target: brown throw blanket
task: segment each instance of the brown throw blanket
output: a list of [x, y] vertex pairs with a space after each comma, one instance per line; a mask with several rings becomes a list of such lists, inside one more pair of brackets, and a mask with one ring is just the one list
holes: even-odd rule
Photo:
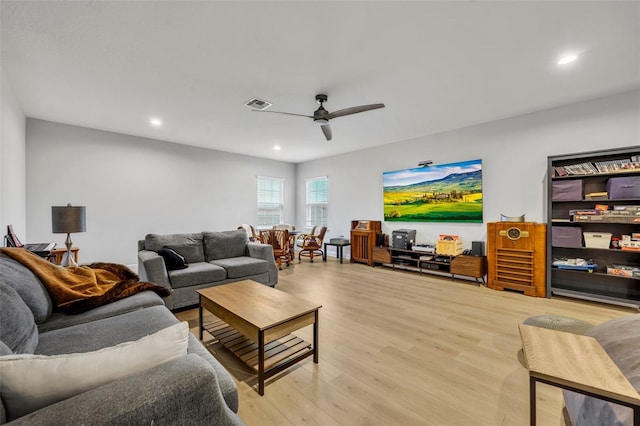
[[0, 248], [0, 252], [14, 259], [29, 269], [40, 279], [47, 289], [57, 309], [70, 314], [80, 313], [111, 302], [124, 298], [145, 290], [151, 290], [163, 297], [170, 295], [170, 289], [152, 283], [139, 281], [139, 277], [124, 265], [109, 263], [96, 263], [75, 267], [60, 267], [34, 254], [23, 248]]

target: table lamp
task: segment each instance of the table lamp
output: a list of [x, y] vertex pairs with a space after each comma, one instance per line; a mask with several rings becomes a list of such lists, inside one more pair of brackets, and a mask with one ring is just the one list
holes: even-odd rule
[[52, 206], [52, 233], [67, 233], [65, 244], [67, 248], [67, 255], [66, 259], [63, 259], [62, 266], [78, 266], [75, 260], [72, 256], [71, 247], [72, 249], [72, 242], [70, 236], [71, 233], [81, 232], [85, 232], [86, 228], [86, 222], [85, 218], [86, 206], [71, 206], [71, 204], [67, 204], [67, 206]]

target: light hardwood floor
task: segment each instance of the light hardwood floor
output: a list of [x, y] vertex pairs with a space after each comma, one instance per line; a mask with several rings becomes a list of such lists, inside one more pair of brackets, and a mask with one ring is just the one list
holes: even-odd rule
[[[232, 374], [238, 385], [240, 404], [239, 414], [248, 425], [518, 425], [528, 425], [528, 373], [519, 360], [520, 340], [517, 324], [532, 315], [551, 314], [573, 317], [597, 324], [612, 318], [633, 314], [635, 310], [557, 297], [547, 299], [527, 297], [517, 292], [491, 290], [470, 281], [446, 278], [350, 263], [341, 264], [333, 257], [328, 262], [304, 260], [280, 271], [278, 289], [321, 304], [319, 326], [319, 364], [314, 364], [310, 358], [267, 381], [263, 398], [256, 391], [256, 375], [217, 343], [209, 343], [208, 347]], [[561, 391], [539, 383], [538, 388], [538, 425], [563, 425]], [[178, 319], [190, 321], [193, 333], [197, 333], [197, 309], [177, 313]], [[294, 333], [309, 341], [312, 337], [311, 326]]]

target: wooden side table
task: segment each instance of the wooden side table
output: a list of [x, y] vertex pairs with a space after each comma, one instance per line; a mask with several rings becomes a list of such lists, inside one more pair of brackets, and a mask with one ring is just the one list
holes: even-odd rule
[[629, 407], [633, 410], [634, 426], [640, 426], [640, 396], [595, 338], [587, 336], [523, 324], [519, 324], [524, 356], [529, 371], [530, 383], [530, 424], [534, 426], [536, 422], [536, 381], [589, 396]]
[[[55, 265], [60, 265], [62, 261], [64, 256], [67, 252], [67, 247], [57, 247], [51, 251], [49, 258], [51, 262], [57, 264]], [[76, 263], [78, 263], [78, 257], [79, 247], [72, 247], [71, 250], [73, 256]]]

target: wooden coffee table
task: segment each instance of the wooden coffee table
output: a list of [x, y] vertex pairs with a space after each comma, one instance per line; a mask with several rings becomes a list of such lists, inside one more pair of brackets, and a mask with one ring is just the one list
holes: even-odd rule
[[[258, 373], [258, 393], [264, 396], [264, 380], [312, 355], [314, 363], [318, 363], [318, 311], [321, 306], [281, 291], [250, 280], [237, 282], [198, 290], [200, 298], [199, 315], [199, 339], [203, 340], [203, 331], [207, 330], [212, 336]], [[290, 333], [313, 323], [313, 345]], [[212, 323], [203, 324], [203, 313], [204, 308], [216, 317]]]

